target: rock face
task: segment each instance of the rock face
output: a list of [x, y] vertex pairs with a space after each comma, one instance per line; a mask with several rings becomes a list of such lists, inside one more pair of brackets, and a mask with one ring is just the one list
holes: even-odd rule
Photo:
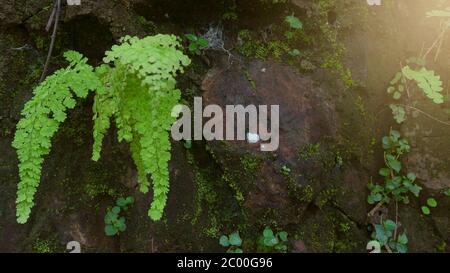
[[[247, 64], [229, 64], [226, 59], [222, 59], [208, 73], [202, 84], [204, 104], [216, 104], [225, 109], [225, 105], [280, 105], [280, 148], [274, 152], [260, 152], [260, 146], [243, 141], [213, 142], [209, 145], [217, 161], [222, 167], [227, 177], [226, 181], [242, 196], [241, 202], [253, 224], [262, 224], [258, 221], [269, 212], [273, 212], [278, 222], [284, 225], [294, 224], [311, 228], [310, 221], [320, 221], [329, 216], [321, 210], [327, 210], [337, 218], [346, 218], [351, 224], [353, 233], [363, 237], [364, 232], [356, 227], [364, 223], [366, 210], [365, 189], [367, 174], [353, 167], [350, 161], [351, 155], [339, 147], [331, 144], [339, 141], [342, 117], [335, 108], [341, 102], [334, 92], [319, 84], [310, 76], [301, 75], [292, 68], [273, 61], [252, 61]], [[335, 224], [331, 224], [327, 240], [338, 241]], [[307, 249], [314, 252], [326, 248], [321, 242]], [[250, 177], [242, 176], [249, 173], [249, 162], [257, 162]]]
[[[250, 144], [246, 141], [232, 141], [194, 142], [192, 148], [185, 148], [182, 143], [173, 143], [170, 171], [171, 188], [164, 221], [155, 223], [146, 216], [152, 195], [142, 195], [137, 190], [135, 167], [130, 159], [128, 146], [116, 142], [114, 128], [106, 139], [101, 163], [90, 162], [92, 143], [92, 101], [80, 102], [54, 140], [52, 153], [47, 156], [32, 218], [26, 226], [15, 223], [15, 193], [18, 180], [16, 155], [11, 145], [20, 112], [40, 74], [48, 43], [48, 33], [42, 33], [51, 10], [45, 9], [54, 1], [6, 1], [0, 6], [0, 52], [0, 57], [0, 252], [43, 251], [42, 244], [54, 251], [64, 252], [66, 243], [73, 240], [81, 242], [83, 252], [150, 252], [223, 251], [216, 241], [219, 235], [245, 229], [244, 248], [255, 249], [253, 244], [265, 226], [287, 230], [292, 240], [292, 249], [297, 252], [350, 251], [365, 251], [365, 244], [370, 237], [367, 199], [367, 182], [379, 181], [377, 173], [382, 163], [382, 155], [377, 142], [390, 126], [391, 116], [379, 115], [378, 103], [386, 104], [384, 90], [398, 64], [398, 60], [386, 54], [386, 48], [398, 48], [394, 37], [388, 36], [381, 26], [389, 27], [382, 21], [390, 16], [381, 14], [369, 23], [377, 27], [361, 33], [349, 32], [347, 39], [353, 43], [347, 57], [350, 66], [366, 88], [362, 90], [344, 90], [335, 74], [319, 69], [307, 74], [300, 74], [296, 69], [272, 60], [236, 60], [211, 54], [206, 75], [201, 72], [207, 66], [199, 60], [202, 69], [189, 72], [195, 76], [180, 79], [182, 89], [189, 98], [188, 87], [201, 85], [204, 104], [231, 105], [280, 105], [280, 148], [274, 152], [261, 152], [259, 144]], [[87, 56], [93, 64], [100, 63], [104, 52], [122, 35], [151, 35], [155, 27], [145, 18], [162, 24], [161, 31], [182, 34], [187, 32], [186, 20], [197, 27], [196, 15], [207, 23], [221, 19], [220, 3], [210, 7], [211, 0], [185, 1], [183, 5], [160, 0], [112, 1], [83, 0], [80, 7], [64, 8], [58, 43], [52, 63], [52, 70], [63, 66], [59, 55], [67, 48], [78, 50]], [[425, 187], [425, 198], [449, 186], [448, 141], [448, 128], [436, 126], [425, 117], [421, 116], [412, 119], [401, 129], [413, 144], [413, 150], [406, 162], [408, 168], [417, 172]], [[409, 233], [412, 251], [432, 251], [450, 238], [448, 210], [450, 200], [440, 198], [438, 207], [428, 219], [420, 215], [420, 207], [426, 200], [414, 200], [410, 206], [400, 208], [401, 224]], [[127, 215], [127, 231], [118, 237], [111, 238], [104, 235], [104, 217], [106, 210], [119, 196], [135, 196], [136, 202]], [[300, 14], [311, 9], [313, 0], [294, 0]], [[258, 14], [249, 3], [242, 9]], [[388, 207], [383, 211], [392, 216], [396, 208]], [[408, 5], [408, 13], [413, 12], [415, 5]], [[188, 8], [199, 13], [184, 12]], [[396, 67], [391, 71], [386, 71], [386, 67]], [[407, 25], [401, 29], [414, 29]]]
[[[411, 140], [413, 147], [411, 152], [408, 156], [407, 160], [409, 169], [416, 173], [420, 179], [424, 181], [424, 185], [430, 189], [440, 191], [450, 188], [450, 161], [448, 158], [450, 151], [450, 146], [448, 142], [448, 136], [450, 136], [450, 125], [445, 126], [438, 122], [431, 120], [427, 117], [416, 112], [417, 117], [408, 121], [403, 128], [404, 133]], [[445, 119], [447, 114], [439, 113], [440, 109], [435, 109], [432, 113], [440, 116]]]
[[[225, 109], [225, 105], [258, 105], [278, 105], [280, 109], [280, 143], [277, 153], [280, 160], [288, 164], [295, 162], [298, 156], [297, 149], [305, 145], [318, 142], [324, 136], [335, 136], [338, 125], [334, 107], [330, 102], [329, 93], [318, 87], [310, 77], [298, 74], [293, 68], [273, 62], [265, 62], [256, 60], [243, 67], [236, 65], [212, 69], [203, 82], [205, 104], [216, 104]], [[260, 146], [253, 146], [254, 149]]]
[[[274, 62], [266, 62], [255, 60], [244, 66], [225, 64], [221, 67], [216, 67], [209, 71], [202, 84], [205, 105], [212, 104], [219, 105], [225, 111], [226, 105], [254, 105], [258, 107], [262, 105], [279, 105], [279, 149], [273, 153], [265, 153], [260, 151], [260, 143], [256, 145], [250, 144], [246, 141], [235, 141], [226, 146], [241, 155], [249, 154], [268, 159], [258, 175], [256, 191], [249, 193], [250, 197], [246, 202], [254, 209], [260, 205], [264, 208], [276, 208], [285, 209], [290, 206], [287, 201], [287, 182], [280, 173], [283, 167], [293, 168], [293, 172], [298, 175], [307, 171], [311, 172], [311, 166], [304, 162], [299, 162], [299, 153], [301, 148], [311, 144], [318, 143], [325, 136], [332, 136], [336, 134], [337, 120], [332, 104], [327, 104], [327, 92], [314, 84], [313, 80], [307, 76], [302, 76], [287, 66]], [[304, 176], [298, 176], [296, 183], [303, 184], [307, 183]], [[213, 150], [219, 155], [226, 151], [217, 151]]]

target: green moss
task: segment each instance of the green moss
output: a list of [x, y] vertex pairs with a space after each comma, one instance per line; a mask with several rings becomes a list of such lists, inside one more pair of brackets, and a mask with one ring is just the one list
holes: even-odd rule
[[[192, 223], [196, 223], [201, 215], [203, 211], [203, 203], [205, 203], [208, 208], [213, 208], [218, 201], [218, 195], [214, 188], [213, 184], [207, 179], [208, 175], [199, 168], [196, 164], [193, 156], [188, 150], [187, 155], [188, 161], [191, 165], [193, 169], [194, 173], [194, 183], [196, 188], [195, 199], [195, 211], [192, 218]], [[210, 218], [215, 221], [215, 218]]]
[[[339, 39], [340, 31], [343, 23], [348, 24], [345, 20], [346, 16], [338, 16], [339, 22], [335, 23], [329, 23], [329, 14], [337, 9], [337, 7], [346, 7], [347, 1], [321, 0], [314, 0], [311, 12], [308, 17], [299, 18], [303, 23], [303, 28], [294, 30], [289, 28], [284, 22], [280, 22], [271, 26], [270, 31], [266, 29], [253, 31], [246, 29], [241, 30], [238, 34], [238, 41], [237, 51], [245, 57], [266, 60], [270, 58], [283, 62], [296, 68], [301, 72], [306, 73], [310, 72], [318, 67], [331, 70], [335, 72], [346, 88], [351, 88], [356, 85], [352, 77], [352, 73], [343, 62], [346, 50], [345, 46]], [[366, 11], [367, 9], [359, 8], [358, 11], [362, 10]]]
[[85, 194], [92, 200], [95, 199], [100, 196], [105, 195], [113, 197], [117, 197], [119, 195], [117, 191], [117, 190], [114, 189], [104, 184], [93, 182], [89, 182], [89, 183], [85, 185], [84, 190]]
[[245, 70], [244, 73], [244, 75], [249, 83], [250, 83], [250, 86], [253, 91], [256, 91], [257, 89], [256, 83], [252, 78], [248, 70]]
[[308, 160], [315, 157], [319, 155], [320, 149], [320, 143], [315, 143], [317, 144], [311, 144], [301, 147], [298, 152], [298, 158], [302, 160]]
[[[233, 218], [237, 215], [233, 209], [233, 205], [230, 198], [229, 198], [231, 191], [228, 187], [234, 183], [230, 182], [225, 182], [223, 176], [218, 176], [217, 169], [213, 164], [205, 166], [196, 161], [196, 157], [204, 159], [205, 154], [194, 154], [195, 150], [186, 150], [187, 159], [193, 171], [193, 178], [195, 187], [194, 210], [190, 217], [192, 225], [197, 225], [202, 234], [207, 237], [217, 239], [220, 235], [221, 230], [225, 229], [230, 223], [234, 222]], [[252, 165], [249, 160], [249, 167], [252, 167]], [[236, 199], [240, 197], [238, 194]], [[212, 162], [208, 160], [210, 164]]]
[[82, 146], [85, 142], [86, 141], [85, 137], [88, 131], [86, 127], [82, 126], [75, 127], [67, 126], [62, 126], [61, 130], [61, 134], [62, 134], [66, 137], [72, 141], [78, 146]]
[[299, 226], [298, 230], [293, 233], [293, 237], [297, 240], [303, 240], [308, 247], [308, 251], [319, 252], [335, 252], [339, 253], [344, 252], [353, 252], [364, 249], [364, 241], [359, 242], [359, 241], [355, 239], [355, 233], [358, 232], [358, 227], [344, 215], [333, 210], [327, 210], [322, 214], [315, 214], [312, 219], [308, 219], [304, 225]]
[[222, 226], [218, 221], [216, 216], [214, 215], [212, 215], [209, 227], [203, 229], [203, 232], [207, 237], [212, 238], [219, 238], [220, 234], [220, 230]]
[[[226, 5], [225, 10], [222, 16], [222, 19], [225, 21], [236, 21], [238, 20], [238, 16], [237, 11], [238, 7], [236, 3], [236, 1], [232, 1], [232, 3]], [[228, 2], [230, 2], [229, 0]]]
[[[223, 173], [221, 177], [221, 183], [228, 185], [232, 189], [235, 194], [235, 198], [242, 207], [245, 200], [245, 196], [254, 186], [258, 171], [261, 167], [262, 159], [255, 156], [251, 154], [247, 154], [236, 158], [231, 156], [225, 156], [218, 159], [211, 151], [211, 154], [216, 161], [222, 166], [227, 166], [223, 169]], [[223, 154], [228, 155], [228, 149], [230, 149], [229, 145], [223, 141], [220, 145], [224, 150]], [[234, 152], [230, 151], [230, 155]]]
[[45, 43], [44, 39], [40, 36], [38, 36], [35, 38], [35, 42], [37, 49], [42, 50], [44, 50]]
[[269, 226], [274, 228], [277, 229], [280, 227], [280, 222], [282, 222], [282, 216], [279, 210], [271, 208], [267, 208], [261, 215], [258, 220], [257, 229], [256, 233], [259, 237], [261, 229], [264, 229], [264, 227]]
[[341, 80], [345, 86], [345, 87], [349, 88], [354, 87], [355, 83], [352, 78], [352, 74], [350, 70], [351, 69], [346, 68], [342, 61], [344, 49], [339, 47], [344, 47], [341, 45], [339, 46], [335, 45], [337, 50], [335, 53], [331, 54], [327, 54], [321, 66], [322, 68], [335, 70], [334, 71], [339, 75]]
[[330, 214], [328, 217], [329, 222], [332, 223], [334, 229], [335, 235], [335, 239], [331, 243], [333, 251], [338, 253], [353, 252], [359, 249], [363, 249], [364, 242], [357, 242], [354, 238], [355, 232], [357, 232], [358, 227], [345, 216], [337, 211], [336, 213]]
[[243, 157], [240, 159], [241, 165], [246, 174], [254, 176], [256, 173], [257, 172], [260, 170], [262, 161], [261, 159], [252, 155], [247, 155]]
[[280, 61], [284, 55], [291, 51], [288, 43], [280, 39], [273, 38], [269, 41], [265, 41], [260, 38], [262, 36], [248, 30], [242, 30], [238, 33], [238, 37], [240, 44], [237, 49], [240, 54], [246, 57], [251, 58], [249, 57], [265, 60], [270, 57]]
[[436, 248], [437, 251], [442, 253], [446, 253], [446, 251], [447, 245], [445, 241], [443, 241], [437, 245]]
[[331, 69], [337, 72], [345, 86], [348, 88], [352, 87], [354, 84], [350, 70], [346, 68], [342, 61], [345, 55], [346, 50], [344, 45], [339, 41], [338, 36], [339, 34], [337, 28], [329, 24], [328, 19], [328, 14], [335, 9], [336, 2], [334, 1], [316, 0], [317, 5], [318, 9], [318, 14], [317, 18], [319, 23], [319, 27], [322, 33], [322, 37], [327, 44], [327, 49], [324, 55], [323, 60], [321, 66], [322, 68]]
[[33, 252], [38, 253], [51, 253], [55, 252], [55, 248], [54, 244], [55, 243], [50, 240], [46, 240], [38, 238], [33, 242], [32, 246]]
[[304, 203], [310, 203], [313, 201], [314, 195], [314, 190], [312, 186], [311, 185], [307, 185], [307, 186], [301, 188], [299, 198], [300, 201]]
[[317, 199], [317, 205], [319, 208], [323, 208], [326, 205], [332, 203], [338, 192], [339, 191], [335, 188], [329, 188], [320, 192]]
[[222, 177], [222, 181], [226, 182], [232, 189], [235, 193], [235, 198], [242, 207], [245, 200], [245, 199], [243, 191], [241, 190], [241, 186], [236, 182], [239, 181], [236, 177], [229, 172], [225, 172], [223, 176]]

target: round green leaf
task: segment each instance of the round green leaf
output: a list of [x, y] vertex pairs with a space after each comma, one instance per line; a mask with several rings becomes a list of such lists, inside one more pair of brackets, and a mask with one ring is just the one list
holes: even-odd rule
[[236, 233], [232, 233], [229, 237], [229, 243], [234, 246], [241, 246], [242, 242], [242, 241], [240, 237], [238, 232], [234, 232]]
[[289, 54], [294, 57], [297, 56], [299, 56], [301, 54], [299, 50], [298, 49], [294, 49], [290, 51]]
[[388, 220], [383, 223], [384, 227], [387, 231], [394, 231], [397, 226], [395, 222], [391, 220]]
[[423, 214], [426, 215], [430, 215], [431, 213], [430, 209], [426, 206], [423, 206], [422, 209]]
[[407, 253], [408, 249], [406, 245], [404, 244], [397, 244], [396, 247], [398, 252], [401, 253]]
[[393, 155], [388, 154], [386, 157], [387, 161], [389, 166], [398, 173], [401, 171], [402, 167], [402, 166], [401, 162], [396, 159]]
[[302, 22], [296, 17], [293, 15], [289, 16], [287, 16], [285, 20], [288, 23], [291, 28], [296, 29], [301, 29], [303, 26]]
[[119, 214], [121, 210], [120, 207], [116, 206], [112, 208], [112, 212], [116, 214]]
[[118, 200], [117, 198], [116, 205], [120, 207], [126, 206], [127, 203], [125, 199], [123, 198], [119, 198]]
[[200, 47], [204, 48], [208, 47], [209, 43], [208, 40], [204, 39], [206, 38], [201, 37], [200, 39], [199, 37], [198, 43]]
[[227, 236], [223, 235], [224, 236], [221, 236], [219, 240], [219, 244], [224, 247], [226, 247], [230, 246], [229, 240]]
[[409, 172], [411, 173], [408, 173], [407, 178], [413, 182], [417, 179], [417, 176], [413, 173]]
[[288, 237], [288, 233], [284, 231], [282, 231], [278, 233], [279, 238], [283, 241], [287, 241]]
[[429, 198], [427, 201], [428, 206], [432, 208], [436, 208], [438, 205], [437, 201], [433, 198]]
[[390, 169], [386, 168], [382, 168], [381, 170], [380, 168], [379, 174], [384, 177], [386, 177], [390, 175]]
[[398, 243], [405, 245], [408, 244], [408, 239], [406, 234], [404, 233], [402, 234], [398, 237]]
[[106, 225], [105, 228], [105, 234], [108, 236], [113, 236], [117, 234], [118, 233], [118, 229], [111, 225]]
[[273, 231], [269, 228], [267, 226], [263, 232], [263, 236], [266, 238], [270, 238], [271, 240], [274, 236]]
[[189, 40], [194, 42], [198, 40], [198, 37], [196, 35], [192, 34], [186, 34], [185, 37]]

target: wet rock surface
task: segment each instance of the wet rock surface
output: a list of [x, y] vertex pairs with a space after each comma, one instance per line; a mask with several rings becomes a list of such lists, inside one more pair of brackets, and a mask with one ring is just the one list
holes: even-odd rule
[[[379, 21], [388, 16], [381, 14], [370, 22], [374, 27], [365, 33], [371, 42], [367, 43], [355, 32], [346, 33], [345, 39], [352, 42], [347, 53], [348, 63], [364, 86], [363, 90], [344, 90], [336, 75], [318, 68], [312, 73], [300, 73], [294, 68], [273, 60], [229, 60], [228, 56], [211, 55], [205, 73], [196, 73], [192, 78], [199, 83], [205, 104], [280, 105], [280, 149], [272, 153], [262, 153], [258, 144], [250, 145], [247, 141], [194, 143], [192, 149], [186, 149], [182, 143], [174, 143], [170, 167], [171, 187], [164, 221], [155, 223], [148, 219], [147, 212], [152, 196], [138, 193], [135, 170], [126, 145], [116, 143], [114, 127], [106, 139], [101, 163], [90, 162], [92, 143], [91, 100], [79, 103], [55, 139], [52, 153], [47, 157], [32, 219], [26, 226], [15, 223], [15, 194], [18, 180], [16, 155], [11, 145], [15, 127], [24, 103], [28, 100], [40, 74], [48, 43], [48, 34], [43, 31], [50, 12], [51, 1], [46, 1], [4, 1], [0, 8], [0, 78], [0, 252], [38, 251], [38, 242], [45, 242], [53, 251], [64, 252], [66, 243], [73, 240], [81, 242], [83, 251], [102, 252], [149, 252], [224, 251], [217, 243], [217, 236], [244, 226], [248, 232], [245, 236], [254, 240], [264, 226], [276, 226], [287, 230], [293, 239], [292, 248], [295, 252], [352, 251], [365, 251], [365, 244], [370, 237], [367, 198], [367, 182], [378, 179], [377, 172], [382, 163], [382, 153], [372, 143], [388, 130], [391, 117], [384, 112], [380, 114], [379, 104], [386, 104], [384, 90], [398, 66], [395, 57], [381, 54], [387, 48], [394, 49], [398, 47]], [[170, 23], [180, 10], [172, 5], [162, 6], [159, 1], [86, 1], [80, 7], [64, 8], [58, 44], [52, 63], [52, 70], [62, 67], [61, 54], [65, 49], [75, 49], [88, 56], [93, 64], [100, 63], [104, 52], [123, 35], [147, 35], [153, 32], [153, 27], [141, 17], [164, 24], [164, 30], [178, 31], [179, 36], [187, 32], [182, 18]], [[402, 129], [413, 144], [413, 150], [407, 160], [408, 168], [416, 172], [426, 189], [424, 197], [401, 209], [401, 224], [410, 233], [411, 251], [435, 251], [436, 246], [449, 241], [448, 199], [438, 197], [439, 207], [430, 218], [420, 214], [420, 207], [428, 197], [448, 187], [448, 128], [435, 126], [424, 116], [411, 119]], [[113, 204], [116, 198], [125, 195], [135, 196], [136, 202], [127, 215], [127, 231], [118, 237], [111, 238], [104, 235], [104, 217], [106, 209]], [[311, 1], [295, 1], [302, 13], [311, 8]], [[407, 8], [403, 16], [419, 13], [412, 8]], [[388, 207], [384, 212], [392, 217], [396, 208]], [[215, 21], [216, 9], [205, 20]], [[199, 7], [204, 7], [206, 2], [200, 0]], [[363, 98], [367, 105], [360, 105]]]

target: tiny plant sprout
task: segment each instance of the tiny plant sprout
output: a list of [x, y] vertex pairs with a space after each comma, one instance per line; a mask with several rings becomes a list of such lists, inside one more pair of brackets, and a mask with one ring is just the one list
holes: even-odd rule
[[296, 16], [292, 15], [291, 16], [287, 16], [285, 19], [286, 23], [288, 23], [291, 28], [294, 29], [301, 29], [303, 28], [303, 24], [302, 23]]
[[436, 208], [438, 205], [437, 201], [433, 198], [429, 198], [427, 201], [427, 205], [432, 208]]
[[290, 175], [290, 174], [292, 170], [286, 165], [284, 165], [281, 170], [283, 175], [287, 176]]
[[228, 235], [225, 235], [221, 236], [219, 240], [219, 244], [224, 247], [228, 247], [227, 253], [243, 253], [243, 250], [241, 249], [242, 241], [241, 236], [240, 238], [239, 232], [235, 232], [227, 236]]
[[270, 227], [266, 227], [261, 235], [258, 240], [257, 243], [258, 252], [286, 252], [287, 250], [288, 233], [286, 231], [282, 231], [275, 233], [273, 231]]
[[450, 188], [446, 189], [442, 192], [445, 196], [446, 196], [450, 197]]
[[436, 208], [438, 206], [438, 202], [433, 198], [428, 198], [427, 200], [427, 204], [426, 206], [422, 206], [422, 208], [421, 208], [424, 215], [430, 215], [431, 213], [431, 209], [429, 208]]
[[430, 209], [426, 206], [423, 206], [422, 209], [423, 214], [426, 215], [430, 215], [431, 213]]
[[196, 36], [195, 34], [186, 34], [185, 36], [188, 41], [189, 41], [189, 45], [188, 48], [190, 52], [194, 54], [199, 55], [201, 54], [201, 50], [208, 48], [209, 42], [205, 38]]
[[299, 50], [298, 49], [294, 49], [290, 51], [289, 54], [294, 57], [299, 56], [301, 54]]
[[108, 209], [104, 219], [105, 227], [104, 231], [107, 236], [113, 236], [118, 235], [126, 230], [126, 221], [125, 217], [120, 215], [128, 210], [129, 206], [134, 203], [134, 198], [130, 196], [126, 198], [118, 198], [114, 207]]

